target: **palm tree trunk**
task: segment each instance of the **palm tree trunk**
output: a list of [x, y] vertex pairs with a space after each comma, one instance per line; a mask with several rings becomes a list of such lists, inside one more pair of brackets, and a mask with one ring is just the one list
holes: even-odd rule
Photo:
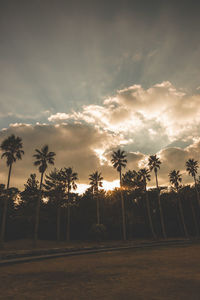
[[122, 219], [123, 233], [123, 240], [126, 240], [126, 228], [125, 213], [125, 208], [124, 201], [123, 192], [120, 188], [121, 195], [121, 199], [122, 213]]
[[6, 225], [7, 210], [8, 202], [8, 192], [10, 181], [12, 166], [12, 164], [10, 164], [9, 169], [7, 185], [7, 193], [4, 200], [4, 206], [3, 211], [2, 222], [0, 238], [0, 248], [3, 248], [4, 246], [5, 231]]
[[68, 243], [70, 240], [70, 207], [68, 204], [67, 209], [67, 238], [66, 236]]
[[70, 198], [70, 194], [69, 187], [68, 188], [68, 196], [67, 211], [67, 227], [66, 234], [66, 238], [69, 243], [70, 240], [70, 201], [69, 203]]
[[193, 217], [194, 225], [195, 225], [196, 235], [199, 236], [199, 226], [198, 225], [196, 216], [193, 204], [192, 199], [190, 199], [191, 208]]
[[59, 204], [58, 203], [57, 212], [57, 241], [60, 241], [60, 214], [61, 208]]
[[200, 210], [200, 198], [199, 193], [197, 187], [196, 179], [194, 176], [195, 188], [197, 196], [197, 197], [199, 208]]
[[146, 188], [145, 186], [145, 191], [146, 201], [147, 211], [149, 222], [150, 227], [153, 238], [155, 239], [157, 238], [155, 233], [152, 220], [150, 206], [149, 200], [148, 193], [146, 189]]
[[161, 225], [163, 237], [166, 239], [167, 238], [166, 233], [163, 214], [161, 203], [160, 196], [159, 186], [158, 185], [157, 172], [155, 171], [156, 184], [158, 193], [158, 201], [160, 213]]
[[122, 228], [123, 236], [123, 240], [126, 240], [126, 226], [125, 213], [125, 209], [124, 200], [122, 188], [121, 172], [121, 168], [120, 171], [120, 189], [121, 199], [122, 215]]
[[10, 181], [11, 173], [12, 167], [12, 163], [9, 168], [8, 178], [7, 185], [7, 191], [9, 189]]
[[99, 226], [100, 222], [100, 209], [99, 202], [98, 191], [96, 197], [97, 212], [97, 223]]
[[187, 238], [189, 238], [189, 236], [185, 222], [185, 218], [184, 217], [182, 205], [181, 200], [182, 199], [178, 197], [178, 203], [180, 214], [183, 227], [185, 236]]
[[43, 177], [44, 173], [42, 171], [41, 176], [40, 185], [39, 189], [42, 190]]
[[39, 195], [38, 200], [36, 206], [36, 217], [35, 221], [34, 236], [34, 246], [36, 246], [38, 238], [39, 221], [40, 209], [40, 204], [42, 196], [42, 186], [44, 171], [43, 173], [42, 171], [41, 176], [39, 191]]

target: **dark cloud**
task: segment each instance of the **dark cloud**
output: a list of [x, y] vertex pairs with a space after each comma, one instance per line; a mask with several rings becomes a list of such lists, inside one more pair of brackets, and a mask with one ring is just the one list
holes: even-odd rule
[[186, 138], [188, 139], [179, 139], [174, 141], [168, 145], [167, 144], [167, 148], [173, 148], [171, 147], [185, 148], [193, 143], [193, 140], [190, 138]]

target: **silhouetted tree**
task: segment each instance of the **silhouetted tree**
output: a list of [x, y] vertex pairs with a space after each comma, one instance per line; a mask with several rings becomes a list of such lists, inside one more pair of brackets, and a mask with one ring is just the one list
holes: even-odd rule
[[154, 170], [156, 180], [156, 184], [158, 195], [158, 201], [160, 213], [161, 224], [163, 236], [165, 238], [167, 237], [166, 234], [164, 219], [163, 214], [162, 207], [160, 199], [160, 190], [158, 184], [158, 179], [157, 172], [158, 174], [158, 169], [160, 169], [160, 166], [161, 162], [157, 156], [156, 155], [152, 155], [150, 156], [149, 157], [148, 163], [150, 170], [150, 171]]
[[148, 194], [147, 187], [147, 181], [150, 181], [151, 176], [149, 170], [146, 168], [141, 168], [138, 173], [141, 178], [143, 182], [143, 187], [145, 194], [146, 201], [147, 213], [150, 227], [153, 238], [156, 239], [156, 235], [155, 233], [153, 224], [152, 219], [150, 206]]
[[42, 150], [35, 149], [35, 153], [36, 152], [33, 156], [36, 160], [35, 159], [34, 165], [39, 167], [39, 171], [41, 174], [40, 184], [39, 188], [40, 192], [40, 196], [38, 198], [36, 209], [36, 216], [34, 234], [34, 244], [36, 245], [38, 237], [39, 221], [40, 206], [40, 202], [42, 197], [42, 191], [43, 177], [46, 170], [48, 166], [48, 164], [54, 165], [55, 155], [57, 155], [53, 152], [49, 152], [49, 148], [48, 145], [44, 145], [41, 149]]
[[123, 239], [126, 240], [126, 227], [125, 212], [124, 199], [122, 189], [122, 170], [123, 166], [125, 169], [127, 161], [126, 159], [127, 155], [126, 155], [125, 151], [121, 151], [119, 148], [117, 151], [113, 151], [112, 156], [111, 162], [112, 162], [114, 168], [116, 168], [119, 173], [120, 181], [121, 200], [122, 212], [122, 221], [123, 235]]
[[64, 168], [62, 172], [62, 175], [64, 179], [66, 184], [67, 194], [67, 226], [66, 237], [68, 242], [70, 239], [70, 211], [71, 199], [70, 200], [71, 189], [76, 190], [77, 187], [76, 182], [78, 179], [78, 175], [75, 171], [74, 173], [73, 170], [70, 166], [69, 168]]
[[197, 198], [199, 207], [200, 209], [200, 200], [199, 193], [197, 187], [197, 182], [196, 177], [199, 166], [198, 165], [198, 161], [195, 160], [191, 158], [186, 161], [186, 170], [189, 174], [190, 175], [193, 177], [195, 185], [195, 191], [196, 189]]
[[101, 173], [98, 173], [98, 171], [95, 172], [89, 175], [90, 185], [92, 189], [93, 195], [96, 199], [97, 213], [97, 223], [99, 226], [100, 222], [100, 215], [99, 198], [99, 187], [102, 187], [102, 183], [103, 177], [102, 178]]
[[39, 182], [36, 178], [36, 174], [30, 174], [30, 176], [28, 179], [26, 184], [24, 184], [24, 189], [20, 194], [20, 201], [18, 205], [18, 215], [20, 219], [26, 228], [25, 230], [27, 234], [33, 236], [34, 222], [34, 218], [36, 209], [36, 205], [38, 200], [39, 194]]
[[54, 202], [57, 208], [57, 239], [59, 242], [60, 238], [60, 222], [61, 210], [61, 206], [63, 205], [66, 198], [65, 187], [65, 180], [63, 177], [62, 170], [59, 170], [55, 169], [48, 174], [50, 175], [46, 175], [45, 184], [44, 186], [47, 192], [47, 196], [51, 199], [50, 200]]
[[[0, 145], [2, 152], [3, 150], [2, 158], [6, 157], [6, 162], [9, 169], [8, 176], [7, 186], [7, 190], [9, 189], [11, 173], [13, 164], [14, 163], [18, 160], [21, 160], [24, 153], [25, 152], [21, 149], [23, 148], [22, 140], [20, 137], [16, 137], [13, 134], [10, 136], [2, 142], [1, 147]], [[0, 246], [4, 247], [3, 246], [5, 233], [6, 220], [7, 212], [7, 197], [5, 197], [4, 204], [2, 220], [1, 232], [0, 239]]]
[[185, 185], [187, 186], [182, 186], [179, 192], [181, 194], [182, 198], [189, 201], [190, 206], [192, 214], [192, 216], [195, 228], [196, 234], [198, 237], [199, 235], [199, 227], [197, 219], [197, 215], [199, 215], [199, 210], [196, 209], [196, 203], [198, 207], [198, 203], [194, 202], [194, 193], [196, 193], [196, 192], [195, 188], [191, 188], [190, 185]]
[[187, 227], [186, 227], [184, 215], [182, 205], [181, 199], [179, 195], [179, 191], [181, 187], [182, 177], [179, 170], [172, 170], [169, 174], [169, 180], [170, 182], [174, 188], [177, 194], [178, 198], [178, 203], [181, 219], [183, 225], [184, 231], [186, 237], [189, 237]]
[[124, 174], [122, 176], [122, 186], [129, 190], [133, 190], [137, 188], [140, 188], [142, 184], [142, 181], [140, 176], [134, 169], [133, 171], [129, 170]]

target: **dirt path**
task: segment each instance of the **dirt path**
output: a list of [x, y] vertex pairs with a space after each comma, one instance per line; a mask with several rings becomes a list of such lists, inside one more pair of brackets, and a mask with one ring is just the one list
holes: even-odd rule
[[121, 300], [125, 299], [138, 300], [142, 299], [147, 300], [165, 299], [176, 300], [200, 300], [200, 246], [192, 246], [180, 247], [131, 251], [101, 253], [86, 256], [61, 258], [53, 260], [1, 267], [0, 272], [0, 299], [57, 299], [74, 300], [89, 299]]

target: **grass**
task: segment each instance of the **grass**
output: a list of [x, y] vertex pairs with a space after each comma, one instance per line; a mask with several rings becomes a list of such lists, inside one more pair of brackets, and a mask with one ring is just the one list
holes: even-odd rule
[[[55, 248], [76, 247], [84, 247], [88, 246], [92, 244], [98, 244], [94, 242], [76, 241], [72, 241], [68, 242], [62, 241], [61, 242], [45, 240], [38, 240], [37, 243], [37, 249]], [[20, 250], [32, 250], [33, 248], [33, 240], [29, 239], [21, 239], [23, 240], [18, 240], [6, 242], [3, 249], [0, 249], [0, 253], [1, 252]]]
[[52, 249], [72, 249], [76, 248], [76, 249], [92, 247], [123, 246], [135, 244], [139, 244], [143, 242], [153, 241], [151, 239], [147, 240], [140, 239], [136, 240], [129, 240], [125, 241], [119, 240], [94, 241], [68, 241], [70, 242], [62, 241], [58, 242], [56, 241], [42, 240], [38, 240], [37, 242], [37, 246], [33, 248], [33, 240], [27, 239], [21, 239], [23, 240], [18, 240], [10, 241], [5, 243], [3, 248], [0, 248], [0, 257], [7, 254], [12, 253], [23, 253], [37, 250]]
[[[62, 248], [80, 248], [102, 246], [110, 246], [121, 245], [121, 246], [133, 244], [139, 244], [145, 242], [150, 242], [153, 240], [151, 239], [136, 239], [132, 240], [128, 240], [126, 241], [118, 240], [112, 240], [98, 241], [100, 242], [94, 241], [73, 241], [73, 240], [69, 242], [63, 241], [58, 242], [56, 241], [42, 240], [38, 240], [36, 249], [41, 249]], [[0, 248], [0, 254], [14, 251], [33, 250], [33, 240], [29, 239], [20, 239], [22, 240], [17, 240], [6, 242], [4, 244], [4, 248]], [[184, 240], [181, 238], [172, 238], [168, 240]]]
[[0, 278], [0, 299], [52, 299], [79, 300], [86, 299], [93, 300], [97, 299], [114, 300], [128, 299], [135, 300], [155, 300], [159, 299], [182, 300], [200, 300], [200, 260], [199, 256], [200, 250], [200, 245], [185, 246], [139, 250], [129, 250], [118, 252], [113, 252], [101, 253], [76, 257], [67, 257], [9, 266], [1, 267]]
[[[72, 241], [68, 242], [64, 241], [59, 242], [55, 241], [43, 240], [38, 240], [37, 242], [37, 246], [33, 248], [33, 240], [27, 239], [22, 239], [24, 240], [20, 240], [10, 241], [5, 243], [3, 248], [0, 248], [0, 257], [5, 254], [12, 253], [22, 253], [27, 251], [31, 251], [49, 249], [63, 249], [70, 248], [68, 249], [75, 248], [81, 248], [105, 246], [126, 245], [133, 243], [133, 241], [126, 241], [128, 242], [120, 241], [103, 241], [99, 242], [95, 241]], [[142, 242], [142, 240], [140, 241], [136, 241], [138, 242]]]

